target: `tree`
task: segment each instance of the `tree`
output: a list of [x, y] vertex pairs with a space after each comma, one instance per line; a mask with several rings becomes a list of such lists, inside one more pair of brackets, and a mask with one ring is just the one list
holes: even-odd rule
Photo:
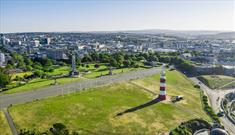
[[111, 58], [110, 62], [110, 66], [114, 67], [118, 67], [118, 65], [117, 61], [113, 58]]
[[33, 135], [40, 134], [35, 132], [36, 131], [32, 131], [25, 129], [21, 129], [19, 133], [19, 135]]
[[23, 56], [15, 52], [11, 54], [13, 59], [17, 62], [22, 61], [24, 60]]
[[81, 65], [81, 59], [80, 58], [76, 58], [76, 65], [79, 66]]
[[95, 64], [94, 67], [95, 69], [96, 67], [96, 69], [100, 67], [100, 65], [99, 64]]
[[157, 56], [153, 55], [150, 55], [149, 60], [149, 61], [153, 61], [158, 62], [159, 61]]
[[123, 63], [123, 64], [125, 67], [129, 67], [131, 64], [130, 60], [125, 60]]
[[73, 131], [71, 132], [68, 130], [66, 126], [61, 123], [56, 123], [48, 130], [43, 132], [39, 132], [39, 131], [35, 129], [33, 130], [24, 129], [20, 129], [19, 135], [78, 135], [78, 132]]
[[53, 127], [51, 128], [50, 129], [51, 134], [52, 132], [52, 135], [69, 135], [69, 131], [66, 127], [66, 126], [61, 123], [57, 123], [53, 124]]
[[135, 67], [136, 62], [135, 61], [131, 61], [130, 65], [131, 67]]
[[82, 62], [92, 62], [92, 59], [90, 55], [86, 54], [82, 59]]
[[2, 72], [0, 72], [0, 87], [3, 88], [8, 84], [10, 83], [10, 79], [9, 75]]
[[98, 61], [99, 59], [99, 54], [96, 52], [92, 52], [90, 55], [93, 61]]
[[100, 55], [99, 53], [99, 58], [100, 62], [105, 63], [109, 62], [110, 60], [110, 56], [111, 58], [110, 54], [101, 53]]
[[13, 69], [13, 67], [9, 62], [6, 66], [6, 69]]
[[29, 66], [33, 65], [33, 63], [31, 59], [26, 57], [25, 57], [24, 61], [27, 66]]
[[26, 66], [26, 70], [31, 71], [33, 69], [32, 66], [28, 65]]
[[146, 61], [145, 57], [141, 56], [140, 56], [136, 59], [139, 61]]
[[22, 69], [26, 69], [26, 66], [24, 62], [25, 61], [21, 61], [21, 59], [18, 63], [17, 67]]
[[42, 66], [41, 63], [37, 62], [35, 62], [33, 66], [35, 69], [40, 69], [40, 70], [44, 68]]
[[35, 69], [37, 70], [34, 71], [34, 75], [37, 77], [42, 77], [44, 73], [42, 70]]
[[42, 64], [44, 67], [48, 67], [52, 66], [52, 60], [47, 58], [43, 58], [42, 60]]

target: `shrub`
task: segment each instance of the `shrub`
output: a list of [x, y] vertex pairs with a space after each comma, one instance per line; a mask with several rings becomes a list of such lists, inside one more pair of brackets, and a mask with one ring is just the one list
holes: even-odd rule
[[99, 68], [101, 66], [99, 64], [95, 64], [94, 67], [95, 68]]
[[200, 89], [200, 86], [198, 85], [194, 85], [194, 87]]
[[35, 76], [38, 77], [42, 77], [44, 73], [42, 70], [35, 70], [34, 73]]
[[211, 127], [211, 126], [207, 121], [200, 119], [194, 119], [184, 122], [181, 123], [181, 124], [170, 132], [170, 135], [191, 135], [197, 131], [197, 130], [205, 128], [210, 129]]

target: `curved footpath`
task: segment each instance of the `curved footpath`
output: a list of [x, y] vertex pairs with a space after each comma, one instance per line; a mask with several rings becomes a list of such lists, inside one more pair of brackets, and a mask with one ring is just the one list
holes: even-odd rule
[[49, 97], [62, 95], [80, 91], [84, 89], [99, 86], [105, 85], [118, 82], [127, 81], [131, 80], [132, 79], [142, 78], [143, 77], [152, 75], [160, 72], [162, 70], [159, 68], [150, 68], [152, 69], [147, 69], [135, 71], [132, 71], [114, 75], [110, 76], [105, 76], [93, 79], [89, 79], [77, 82], [75, 82], [67, 84], [51, 86], [48, 87], [35, 90], [28, 91], [11, 94], [0, 94], [0, 109], [6, 108], [11, 105], [24, 103], [42, 99]]

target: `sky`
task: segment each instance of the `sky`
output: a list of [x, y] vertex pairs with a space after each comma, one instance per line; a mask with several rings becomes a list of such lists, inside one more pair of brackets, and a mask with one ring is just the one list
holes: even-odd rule
[[154, 29], [185, 30], [208, 30], [231, 31], [235, 31], [235, 0], [0, 0], [0, 33], [17, 32], [63, 32], [70, 31], [68, 32], [83, 31], [114, 31], [131, 30]]

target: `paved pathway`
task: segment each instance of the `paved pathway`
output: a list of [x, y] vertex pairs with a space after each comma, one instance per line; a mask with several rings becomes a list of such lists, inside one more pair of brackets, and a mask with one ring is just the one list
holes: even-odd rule
[[232, 81], [218, 88], [219, 89], [221, 89], [228, 85], [229, 85], [235, 82], [235, 80], [233, 81]]
[[6, 118], [11, 130], [13, 135], [18, 135], [17, 130], [14, 124], [13, 120], [10, 115], [7, 109], [4, 109], [4, 113]]
[[43, 99], [49, 97], [62, 95], [80, 91], [84, 89], [99, 86], [117, 82], [121, 82], [126, 81], [133, 79], [141, 78], [143, 77], [152, 75], [160, 72], [162, 70], [159, 68], [150, 68], [152, 69], [147, 69], [127, 72], [111, 76], [106, 76], [98, 78], [85, 80], [62, 85], [57, 85], [39, 89], [35, 90], [27, 91], [11, 94], [0, 94], [0, 109], [6, 108], [11, 105], [18, 104], [26, 103], [27, 102], [31, 102], [35, 100]]

